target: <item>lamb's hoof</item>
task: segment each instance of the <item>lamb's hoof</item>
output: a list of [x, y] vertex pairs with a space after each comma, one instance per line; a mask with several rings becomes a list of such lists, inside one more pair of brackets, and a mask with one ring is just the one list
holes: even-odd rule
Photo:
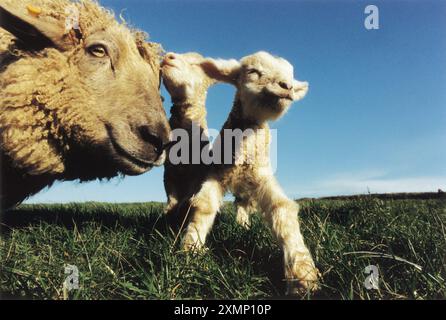
[[306, 295], [310, 293], [313, 293], [319, 289], [318, 281], [312, 281], [293, 279], [287, 279], [286, 282], [286, 295], [291, 297], [294, 296], [301, 297]]
[[199, 255], [207, 253], [209, 250], [209, 248], [204, 245], [200, 243], [194, 243], [190, 244], [183, 244], [183, 250], [188, 253], [196, 255], [197, 254]]
[[319, 288], [319, 280], [321, 276], [319, 271], [314, 265], [313, 261], [311, 260], [309, 261], [302, 261], [294, 265], [293, 272], [293, 278], [289, 278], [285, 281], [287, 281], [286, 295], [296, 295], [300, 296], [317, 291]]
[[245, 214], [239, 214], [241, 213], [237, 214], [236, 221], [238, 224], [247, 230], [250, 230], [251, 228], [251, 220], [249, 215]]
[[248, 219], [248, 221], [237, 221], [238, 224], [246, 230], [250, 230], [251, 228], [251, 223]]

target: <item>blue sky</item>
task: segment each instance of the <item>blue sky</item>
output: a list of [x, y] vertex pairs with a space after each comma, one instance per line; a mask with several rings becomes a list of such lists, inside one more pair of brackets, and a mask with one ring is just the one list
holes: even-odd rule
[[[101, 0], [103, 5], [114, 10], [117, 15], [121, 12], [129, 23], [150, 33], [152, 40], [162, 43], [165, 50], [180, 52], [197, 51], [206, 56], [226, 58], [238, 58], [262, 49], [287, 58], [295, 66], [296, 78], [310, 82], [310, 91], [306, 98], [293, 106], [286, 116], [271, 126], [278, 130], [278, 160], [277, 177], [288, 195], [292, 198], [373, 192], [427, 191], [446, 190], [446, 1], [251, 1], [136, 1]], [[162, 179], [163, 169], [158, 168], [142, 176], [83, 184], [73, 182], [60, 183], [32, 198], [28, 202], [108, 201], [113, 202], [165, 201]], [[230, 110], [235, 89], [227, 85], [220, 85], [210, 90], [207, 105], [210, 128], [220, 129]], [[370, 3], [379, 7], [380, 30], [366, 30], [364, 26], [364, 9]], [[166, 111], [171, 107], [168, 95], [164, 92]]]

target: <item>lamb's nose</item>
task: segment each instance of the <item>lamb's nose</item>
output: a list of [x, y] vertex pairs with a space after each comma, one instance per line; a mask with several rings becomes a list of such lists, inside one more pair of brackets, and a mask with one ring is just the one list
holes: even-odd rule
[[167, 53], [165, 57], [167, 60], [174, 60], [176, 59], [176, 55], [173, 53]]
[[284, 89], [286, 90], [290, 90], [292, 89], [292, 85], [287, 83], [283, 81], [281, 81], [280, 83], [279, 81], [279, 86]]

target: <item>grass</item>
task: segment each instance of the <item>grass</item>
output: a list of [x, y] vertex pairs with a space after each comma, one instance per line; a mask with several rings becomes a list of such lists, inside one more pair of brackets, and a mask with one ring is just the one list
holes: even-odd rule
[[[25, 205], [2, 216], [0, 241], [0, 291], [4, 298], [57, 299], [248, 299], [281, 298], [284, 290], [281, 251], [259, 216], [254, 217], [252, 229], [248, 232], [235, 223], [234, 208], [229, 204], [224, 207], [209, 238], [207, 253], [193, 256], [182, 253], [174, 242], [175, 234], [167, 228], [162, 212], [163, 206], [157, 203], [116, 205], [112, 204], [88, 203], [63, 205]], [[301, 220], [304, 235], [323, 277], [320, 292], [303, 298], [322, 299], [446, 299], [446, 200], [384, 200], [365, 196], [347, 200], [306, 200], [302, 202]], [[68, 293], [63, 291], [64, 267], [69, 264], [77, 266], [80, 273], [80, 289]], [[363, 284], [367, 275], [364, 270], [369, 264], [379, 267], [379, 290], [367, 290]]]

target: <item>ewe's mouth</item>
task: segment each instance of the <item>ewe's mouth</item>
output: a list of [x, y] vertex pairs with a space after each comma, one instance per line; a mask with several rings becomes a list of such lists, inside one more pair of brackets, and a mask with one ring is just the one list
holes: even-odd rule
[[154, 166], [153, 163], [143, 160], [132, 155], [128, 152], [122, 147], [111, 137], [110, 139], [114, 149], [118, 155], [124, 158], [129, 161], [133, 164], [141, 168], [146, 169], [150, 169]]
[[154, 163], [142, 159], [133, 155], [120, 145], [113, 136], [111, 128], [107, 126], [107, 129], [108, 135], [114, 150], [116, 153], [118, 155], [129, 162], [143, 170], [146, 171], [154, 167]]

